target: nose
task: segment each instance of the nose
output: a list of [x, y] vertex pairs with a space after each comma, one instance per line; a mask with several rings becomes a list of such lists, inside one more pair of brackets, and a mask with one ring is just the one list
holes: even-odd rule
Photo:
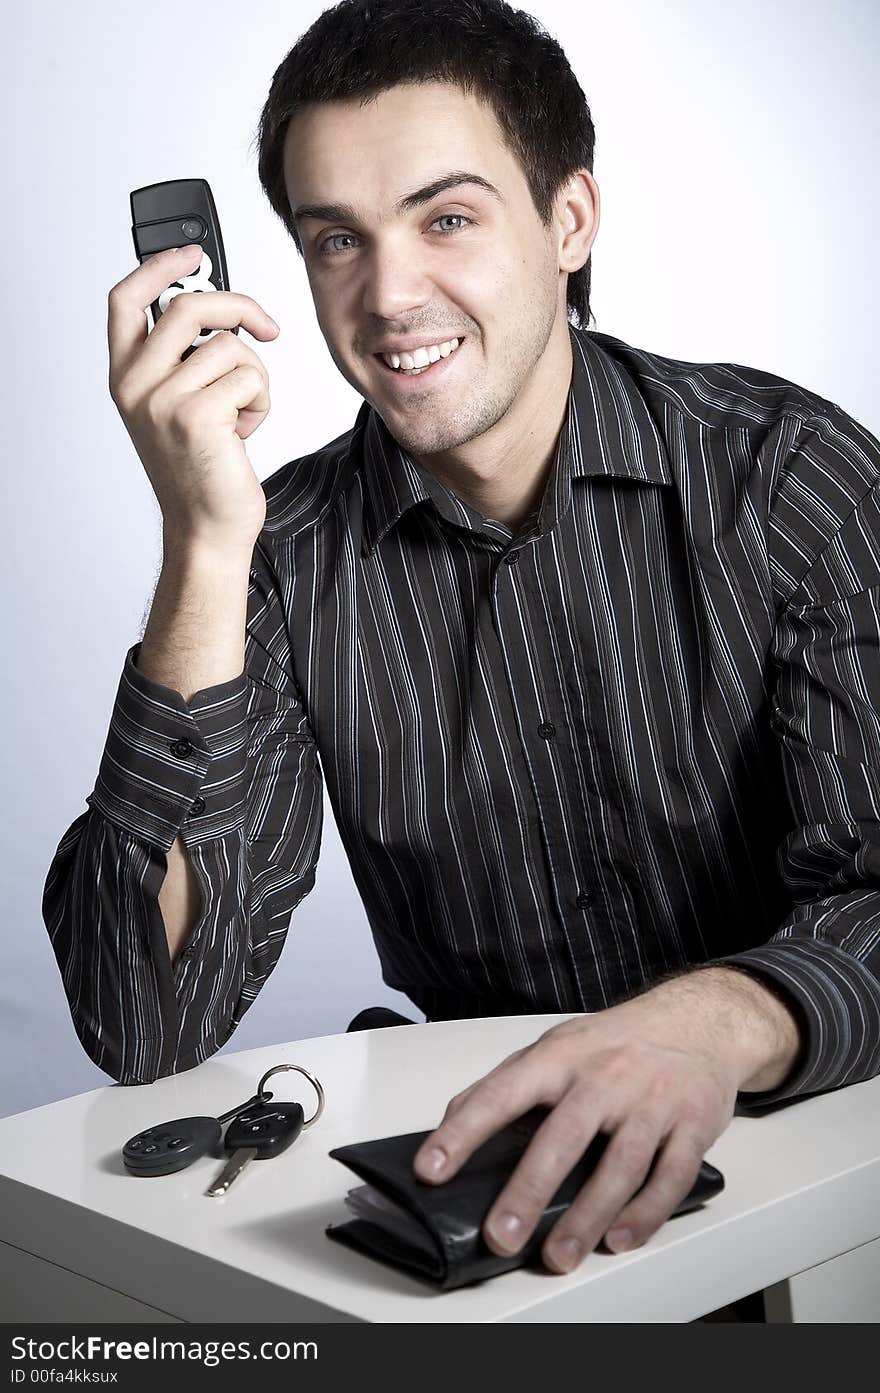
[[363, 307], [366, 314], [377, 319], [395, 323], [406, 317], [410, 312], [430, 302], [435, 292], [434, 284], [410, 249], [404, 252], [402, 248], [389, 245], [383, 248], [376, 246], [364, 260], [364, 272]]

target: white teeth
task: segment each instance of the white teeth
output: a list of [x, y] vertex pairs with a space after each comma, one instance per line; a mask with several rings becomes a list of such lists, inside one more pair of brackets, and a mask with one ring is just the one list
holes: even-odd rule
[[458, 348], [460, 341], [457, 337], [450, 341], [446, 341], [440, 344], [421, 347], [411, 352], [391, 353], [381, 355], [387, 365], [397, 370], [408, 370], [424, 368], [437, 361], [442, 357], [447, 357]]

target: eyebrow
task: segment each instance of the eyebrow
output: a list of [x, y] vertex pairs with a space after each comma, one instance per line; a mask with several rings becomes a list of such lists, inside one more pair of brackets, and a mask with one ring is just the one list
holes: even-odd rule
[[[452, 171], [437, 178], [427, 185], [404, 196], [395, 206], [396, 213], [404, 213], [431, 201], [440, 193], [463, 184], [472, 184], [481, 188], [503, 204], [504, 200], [498, 189], [479, 174], [461, 171]], [[356, 210], [349, 204], [302, 204], [293, 211], [293, 219], [295, 223], [308, 218], [331, 222], [359, 222]]]

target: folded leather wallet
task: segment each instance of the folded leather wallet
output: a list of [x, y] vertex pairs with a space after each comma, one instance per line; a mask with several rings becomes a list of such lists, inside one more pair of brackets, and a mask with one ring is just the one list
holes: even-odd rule
[[[454, 1177], [440, 1184], [420, 1181], [413, 1171], [413, 1161], [429, 1130], [336, 1147], [328, 1153], [368, 1183], [350, 1194], [361, 1202], [353, 1205], [362, 1216], [372, 1210], [377, 1221], [362, 1217], [326, 1226], [327, 1236], [393, 1266], [424, 1278], [443, 1290], [457, 1288], [522, 1266], [541, 1265], [540, 1250], [550, 1228], [571, 1203], [598, 1163], [610, 1138], [599, 1132], [549, 1202], [530, 1240], [516, 1253], [500, 1257], [489, 1248], [481, 1232], [484, 1219], [549, 1109], [540, 1105], [509, 1124], [475, 1150]], [[725, 1188], [723, 1175], [704, 1160], [692, 1189], [673, 1212], [674, 1216], [694, 1209]]]

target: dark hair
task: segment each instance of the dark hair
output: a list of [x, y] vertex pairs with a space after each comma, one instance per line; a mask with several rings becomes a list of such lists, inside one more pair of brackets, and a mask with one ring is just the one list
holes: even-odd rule
[[[498, 0], [344, 0], [323, 12], [294, 45], [275, 72], [257, 130], [259, 179], [268, 199], [302, 256], [302, 247], [292, 216], [283, 175], [283, 148], [288, 122], [305, 103], [360, 98], [362, 105], [382, 91], [401, 84], [444, 80], [458, 85], [468, 94], [474, 92], [493, 109], [509, 149], [522, 167], [539, 219], [549, 230], [554, 196], [580, 167], [592, 172], [595, 134], [588, 104], [561, 47], [533, 17]], [[590, 257], [582, 267], [568, 275], [567, 292], [569, 318], [584, 329], [589, 322]]]

